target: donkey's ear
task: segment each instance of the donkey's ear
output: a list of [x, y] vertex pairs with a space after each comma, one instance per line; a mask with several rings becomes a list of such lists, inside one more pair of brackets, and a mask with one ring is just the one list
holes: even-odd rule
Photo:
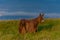
[[41, 16], [41, 13], [38, 15]]
[[44, 16], [44, 13], [41, 15]]

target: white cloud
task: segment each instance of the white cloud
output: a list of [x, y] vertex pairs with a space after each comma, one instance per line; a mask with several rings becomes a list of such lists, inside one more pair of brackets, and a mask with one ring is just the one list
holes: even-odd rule
[[[10, 12], [6, 11], [2, 10], [4, 11], [0, 11], [0, 16], [7, 15], [17, 15], [28, 16], [38, 16], [40, 14], [38, 13], [34, 12], [36, 13], [32, 12], [26, 12], [22, 11]], [[45, 16], [48, 17], [60, 17], [60, 13], [45, 13]], [[7, 10], [9, 9], [4, 9]], [[1, 9], [0, 8], [0, 10], [1, 10]]]
[[1, 17], [3, 15], [1, 14], [0, 14]]
[[60, 13], [46, 13], [45, 16], [50, 17], [57, 18], [55, 17], [60, 17]]
[[4, 11], [0, 11], [0, 13], [2, 16], [5, 15], [20, 15], [25, 16], [23, 15], [33, 16], [37, 16], [38, 14], [38, 13], [26, 12], [21, 11], [13, 12]]

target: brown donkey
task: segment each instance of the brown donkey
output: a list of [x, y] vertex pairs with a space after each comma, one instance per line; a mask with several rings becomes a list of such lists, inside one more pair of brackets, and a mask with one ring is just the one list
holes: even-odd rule
[[26, 20], [26, 32], [27, 32], [31, 33], [36, 31], [38, 23], [35, 21], [30, 20]]
[[44, 15], [45, 14], [40, 14], [37, 18], [30, 20], [28, 20], [24, 19], [20, 20], [19, 28], [19, 32], [23, 34], [27, 32], [32, 33], [32, 32], [36, 32], [38, 27], [37, 27], [39, 23], [45, 22], [44, 21], [44, 17], [43, 19]]

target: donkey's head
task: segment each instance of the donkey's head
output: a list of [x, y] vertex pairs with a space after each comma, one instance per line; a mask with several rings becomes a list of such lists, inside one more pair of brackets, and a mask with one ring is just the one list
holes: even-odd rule
[[40, 13], [37, 19], [38, 22], [40, 23], [44, 22], [44, 14]]

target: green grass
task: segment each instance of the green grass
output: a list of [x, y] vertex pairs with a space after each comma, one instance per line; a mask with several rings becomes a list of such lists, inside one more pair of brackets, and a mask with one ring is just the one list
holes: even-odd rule
[[27, 33], [23, 35], [18, 32], [18, 30], [19, 20], [14, 20], [6, 21], [8, 20], [4, 21], [0, 21], [0, 40], [49, 40], [47, 39], [52, 40], [60, 40], [60, 19], [45, 19], [45, 22], [38, 25], [38, 32], [34, 33]]

